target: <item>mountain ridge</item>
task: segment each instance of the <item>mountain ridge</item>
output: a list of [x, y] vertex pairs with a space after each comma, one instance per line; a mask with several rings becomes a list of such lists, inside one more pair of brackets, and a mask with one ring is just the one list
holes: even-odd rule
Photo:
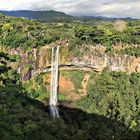
[[62, 12], [50, 10], [51, 11], [39, 11], [23, 10], [18, 10], [16, 11], [0, 11], [1, 14], [2, 12], [2, 14], [10, 16], [23, 17], [31, 19], [34, 19], [42, 21], [52, 21], [58, 19], [56, 20], [65, 19], [69, 19], [73, 17]]
[[47, 11], [41, 11], [25, 10], [18, 10], [8, 11], [4, 11], [0, 10], [0, 14], [1, 12], [2, 14], [10, 16], [23, 17], [27, 18], [32, 19], [43, 21], [54, 21], [61, 20], [68, 21], [73, 19], [77, 20], [81, 20], [84, 21], [94, 19], [92, 20], [96, 20], [113, 21], [118, 19], [121, 20], [135, 20], [135, 18], [128, 17], [124, 18], [111, 17], [99, 16], [81, 16], [83, 15], [79, 16], [76, 16], [70, 15], [60, 11], [51, 10]]

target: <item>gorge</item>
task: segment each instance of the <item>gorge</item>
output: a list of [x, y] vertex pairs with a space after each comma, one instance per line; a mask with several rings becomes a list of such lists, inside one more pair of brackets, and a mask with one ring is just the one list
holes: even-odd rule
[[75, 19], [71, 20], [67, 23], [62, 21], [49, 23], [35, 21], [22, 18], [10, 17], [4, 15], [0, 15], [0, 138], [3, 140], [24, 140], [28, 139], [39, 140], [123, 140], [139, 140], [140, 132], [140, 41], [140, 35], [139, 20], [111, 21], [103, 21], [91, 19], [86, 21]]
[[[136, 72], [140, 72], [140, 58], [138, 57], [125, 55], [113, 54], [106, 54], [105, 51], [105, 47], [96, 47], [96, 50], [94, 46], [88, 46], [91, 47], [90, 52], [91, 53], [83, 54], [82, 56], [78, 57], [77, 56], [73, 57], [67, 57], [63, 58], [63, 54], [62, 53], [63, 49], [60, 50], [60, 55], [61, 55], [59, 64], [60, 68], [65, 69], [77, 69], [85, 71], [91, 71], [100, 72], [107, 68], [111, 71], [120, 71], [129, 73]], [[23, 81], [25, 80], [25, 81], [31, 78], [33, 76], [31, 75], [36, 75], [42, 72], [49, 72], [51, 67], [51, 61], [50, 50], [51, 46], [42, 47], [40, 50], [34, 49], [33, 50], [24, 52], [24, 51], [18, 48], [19, 49], [14, 49], [9, 52], [11, 55], [19, 55], [20, 59], [20, 60], [17, 64], [17, 68], [20, 70], [18, 70], [21, 76]], [[29, 67], [26, 69], [25, 71], [25, 67]]]

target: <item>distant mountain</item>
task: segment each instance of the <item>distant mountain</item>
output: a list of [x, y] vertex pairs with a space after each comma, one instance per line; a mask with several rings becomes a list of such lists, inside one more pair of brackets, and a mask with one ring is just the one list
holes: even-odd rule
[[67, 20], [72, 18], [72, 16], [65, 14], [66, 13], [50, 10], [52, 11], [36, 11], [24, 10], [21, 10], [17, 11], [0, 11], [0, 13], [10, 16], [23, 17], [29, 18], [30, 19], [34, 19], [42, 21], [50, 21], [63, 20]]
[[136, 20], [133, 18], [129, 17], [123, 18], [111, 17], [97, 16], [81, 16], [78, 18], [85, 20], [95, 19], [98, 20], [111, 21], [119, 19], [122, 20]]
[[10, 16], [23, 17], [25, 17], [31, 19], [35, 19], [41, 21], [50, 22], [55, 21], [53, 22], [61, 21], [68, 22], [73, 20], [74, 22], [74, 20], [87, 21], [92, 19], [99, 20], [109, 21], [113, 21], [117, 19], [128, 20], [133, 20], [133, 19], [128, 17], [126, 18], [111, 18], [100, 16], [76, 16], [74, 17], [70, 15], [65, 14], [64, 12], [54, 11], [53, 10], [47, 11], [39, 11], [23, 10], [20, 10], [16, 11], [0, 11], [0, 13]]

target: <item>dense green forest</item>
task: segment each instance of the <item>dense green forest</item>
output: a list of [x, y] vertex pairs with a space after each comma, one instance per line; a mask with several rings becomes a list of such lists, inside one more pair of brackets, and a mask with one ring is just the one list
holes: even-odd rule
[[95, 75], [97, 74], [93, 73], [90, 79], [88, 89], [88, 97], [83, 98], [82, 100], [78, 102], [78, 106], [84, 110], [89, 113], [95, 113], [106, 116], [111, 119], [115, 119], [119, 122], [122, 122], [131, 129], [135, 130], [139, 129], [139, 116], [139, 109], [140, 105], [139, 102], [140, 96], [139, 92], [140, 88], [140, 74], [138, 73], [133, 73], [129, 75], [125, 73], [121, 72], [105, 72], [100, 75]]
[[[66, 22], [58, 23], [42, 23], [32, 20], [23, 19], [14, 17], [10, 17], [2, 15], [0, 15], [0, 38], [1, 36], [0, 44], [11, 48], [15, 48], [20, 47], [26, 50], [29, 49], [35, 48], [58, 41], [63, 40], [68, 40], [69, 42], [69, 51], [72, 53], [78, 54], [78, 50], [80, 49], [81, 44], [88, 44], [95, 45], [99, 44], [105, 46], [110, 53], [110, 51], [112, 52], [124, 54], [133, 55], [139, 56], [140, 54], [139, 46], [140, 42], [140, 22], [139, 20], [113, 21], [109, 21], [91, 20], [87, 22], [78, 21], [74, 21], [70, 23], [64, 23]], [[117, 44], [122, 45], [123, 49], [115, 51], [113, 47], [111, 46], [115, 45], [119, 45]], [[131, 48], [130, 46], [131, 43]]]
[[[107, 69], [99, 73], [91, 71], [86, 72], [80, 71], [66, 71], [60, 72], [60, 76], [64, 76], [72, 81], [76, 89], [77, 94], [80, 95], [81, 82], [86, 74], [90, 75], [87, 88], [87, 95], [77, 100], [70, 107], [66, 95], [59, 93], [59, 104], [60, 118], [56, 118], [54, 119], [50, 116], [48, 102], [49, 92], [49, 88], [46, 86], [48, 81], [46, 81], [45, 86], [43, 79], [47, 79], [48, 74], [42, 73], [24, 82], [21, 81], [20, 76], [14, 66], [19, 56], [10, 56], [6, 51], [15, 48], [19, 48], [25, 51], [35, 48], [39, 49], [47, 44], [56, 43], [66, 40], [68, 43], [67, 49], [63, 46], [67, 51], [62, 53], [64, 55], [75, 56], [79, 55], [79, 51], [83, 44], [96, 46], [101, 45], [106, 47], [106, 53], [124, 54], [140, 57], [140, 20], [111, 21], [89, 20], [85, 22], [78, 20], [67, 23], [64, 22], [60, 23], [47, 23], [24, 19], [25, 18], [9, 17], [4, 15], [0, 15], [0, 46], [5, 49], [0, 50], [0, 139], [5, 140], [77, 140], [136, 140], [140, 139], [140, 74], [135, 72], [130, 74], [123, 72], [112, 72]], [[89, 53], [88, 48], [83, 48], [83, 53]], [[117, 49], [113, 46], [121, 46], [121, 49]]]
[[[48, 113], [48, 108], [43, 105], [44, 104], [27, 96], [26, 90], [22, 86], [19, 80], [19, 76], [16, 72], [6, 65], [7, 61], [11, 61], [9, 55], [0, 53], [1, 60], [0, 73], [1, 78], [0, 93], [1, 102], [0, 103], [0, 135], [3, 140], [16, 139], [39, 139], [43, 140], [60, 139], [66, 139], [70, 140], [79, 139], [83, 140], [110, 139], [114, 139], [119, 140], [129, 139], [133, 140], [138, 138], [139, 124], [139, 90], [140, 84], [139, 79], [140, 75], [138, 74], [127, 75], [123, 73], [110, 73], [106, 72], [96, 77], [95, 80], [91, 79], [97, 75], [93, 73], [90, 80], [89, 89], [89, 96], [83, 99], [77, 103], [77, 109], [60, 106], [60, 111], [61, 117], [58, 119], [51, 119]], [[135, 83], [135, 86], [132, 85]]]
[[69, 22], [75, 17], [66, 14], [62, 12], [58, 11], [51, 10], [49, 11], [39, 11], [23, 10], [19, 10], [17, 11], [0, 11], [0, 13], [10, 16], [23, 17], [30, 19], [34, 19], [42, 22], [60, 22], [62, 21]]

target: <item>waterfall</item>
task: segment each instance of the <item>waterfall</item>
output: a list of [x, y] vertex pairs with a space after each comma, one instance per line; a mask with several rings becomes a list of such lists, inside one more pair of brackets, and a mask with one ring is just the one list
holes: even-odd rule
[[49, 102], [50, 106], [50, 110], [51, 114], [54, 118], [58, 117], [57, 118], [59, 117], [59, 113], [57, 105], [58, 101], [57, 93], [58, 85], [58, 63], [59, 51], [59, 47], [58, 45], [55, 49], [53, 46], [52, 50], [52, 54], [51, 69], [51, 78], [50, 93], [50, 104]]

